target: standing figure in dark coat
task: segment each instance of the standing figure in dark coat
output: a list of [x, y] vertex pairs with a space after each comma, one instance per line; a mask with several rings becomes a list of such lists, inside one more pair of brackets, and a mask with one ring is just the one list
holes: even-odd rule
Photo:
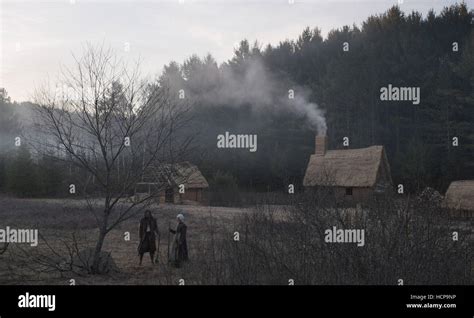
[[174, 238], [171, 251], [170, 260], [175, 267], [180, 267], [183, 262], [188, 260], [188, 254], [186, 234], [187, 234], [187, 227], [184, 222], [184, 218], [183, 214], [178, 214], [177, 217], [178, 224], [176, 230], [170, 229], [168, 230], [172, 233], [175, 234], [175, 238]]
[[139, 236], [140, 242], [138, 247], [138, 251], [140, 258], [139, 265], [142, 265], [142, 260], [144, 253], [149, 252], [152, 264], [154, 263], [154, 254], [156, 250], [156, 244], [155, 242], [156, 238], [155, 234], [159, 236], [160, 234], [158, 228], [156, 219], [152, 217], [151, 211], [146, 209], [144, 218], [141, 219], [140, 223]]

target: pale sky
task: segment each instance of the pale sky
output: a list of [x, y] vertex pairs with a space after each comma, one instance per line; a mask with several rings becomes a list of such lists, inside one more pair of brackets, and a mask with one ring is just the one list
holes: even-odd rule
[[[27, 101], [37, 87], [48, 79], [54, 82], [61, 65], [71, 65], [73, 52], [79, 52], [86, 41], [95, 44], [103, 42], [117, 49], [126, 59], [135, 60], [140, 56], [144, 73], [149, 76], [158, 76], [164, 65], [174, 60], [180, 63], [193, 54], [203, 56], [210, 52], [219, 64], [231, 58], [235, 47], [240, 40], [247, 39], [252, 42], [258, 40], [262, 45], [275, 44], [284, 39], [295, 39], [306, 26], [320, 28], [324, 36], [332, 29], [354, 24], [359, 25], [370, 15], [382, 13], [398, 2], [387, 0], [295, 0], [293, 5], [290, 0], [209, 0], [205, 1], [179, 0], [162, 1], [156, 0], [117, 1], [95, 0], [29, 1], [0, 0], [0, 86], [5, 88], [14, 101]], [[425, 15], [431, 7], [438, 13], [444, 6], [458, 2], [454, 0], [402, 0], [401, 9], [408, 13], [415, 9]], [[472, 9], [474, 0], [466, 0], [468, 7]], [[130, 52], [125, 52], [126, 42], [130, 48]]]

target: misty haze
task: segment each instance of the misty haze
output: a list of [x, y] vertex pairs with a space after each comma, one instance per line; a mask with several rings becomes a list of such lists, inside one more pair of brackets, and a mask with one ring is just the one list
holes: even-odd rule
[[1, 1], [0, 128], [0, 285], [399, 285], [473, 285], [474, 149], [474, 40], [473, 1], [235, 1], [72, 1]]

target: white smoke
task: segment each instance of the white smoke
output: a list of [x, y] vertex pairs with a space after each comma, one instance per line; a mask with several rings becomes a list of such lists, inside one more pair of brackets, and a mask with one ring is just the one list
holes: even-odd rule
[[298, 96], [295, 96], [294, 102], [296, 110], [297, 111], [305, 115], [309, 125], [310, 125], [311, 129], [316, 131], [318, 135], [326, 135], [327, 131], [327, 126], [324, 111], [318, 107], [319, 106], [315, 103], [308, 102], [306, 98]]
[[[240, 107], [244, 105], [250, 106], [251, 110], [271, 113], [284, 111], [293, 113], [300, 117], [309, 128], [319, 134], [326, 134], [327, 127], [324, 112], [316, 103], [309, 101], [309, 91], [293, 83], [283, 76], [277, 77], [268, 70], [258, 58], [243, 62], [238, 71], [227, 65], [220, 66], [218, 79], [214, 76], [215, 70], [201, 69], [197, 80], [188, 80], [187, 84], [192, 92], [191, 100], [199, 100], [203, 105], [218, 106], [227, 106]], [[290, 97], [289, 90], [294, 91], [294, 96]], [[181, 84], [176, 84], [178, 90]]]

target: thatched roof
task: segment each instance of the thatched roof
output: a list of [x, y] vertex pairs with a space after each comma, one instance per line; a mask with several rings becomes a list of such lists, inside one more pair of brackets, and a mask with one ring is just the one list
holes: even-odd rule
[[367, 148], [336, 150], [329, 150], [323, 155], [311, 155], [307, 168], [303, 183], [304, 186], [329, 186], [352, 187], [371, 187], [375, 186], [379, 179], [383, 178], [386, 183], [392, 183], [388, 161], [385, 154], [383, 146], [372, 146]]
[[157, 167], [155, 166], [150, 167], [144, 176], [144, 182], [149, 182], [166, 183], [167, 185], [172, 187], [184, 184], [186, 188], [208, 188], [209, 184], [196, 165], [195, 165], [187, 161], [173, 164], [162, 164]]
[[449, 186], [446, 193], [445, 197], [445, 201], [448, 207], [453, 209], [470, 210], [474, 210], [474, 180], [462, 180], [460, 181], [453, 181]]

